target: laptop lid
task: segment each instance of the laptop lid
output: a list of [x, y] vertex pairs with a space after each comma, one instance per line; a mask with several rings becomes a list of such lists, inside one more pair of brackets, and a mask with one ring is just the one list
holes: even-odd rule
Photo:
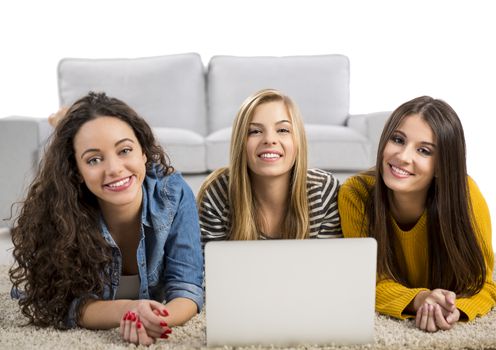
[[302, 344], [359, 344], [373, 342], [376, 270], [376, 241], [371, 238], [338, 239], [276, 240], [208, 242], [205, 248], [206, 319], [207, 346], [238, 345], [249, 345], [254, 344], [286, 346]]

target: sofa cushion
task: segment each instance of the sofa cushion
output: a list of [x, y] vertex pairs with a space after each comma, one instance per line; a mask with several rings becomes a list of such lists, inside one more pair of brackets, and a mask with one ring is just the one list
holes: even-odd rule
[[159, 128], [152, 128], [155, 136], [167, 153], [175, 169], [183, 173], [199, 173], [207, 171], [206, 162], [206, 157], [205, 140], [203, 136], [190, 130], [174, 128]]
[[205, 77], [204, 66], [199, 55], [195, 53], [182, 54], [145, 58], [123, 59], [85, 59], [67, 58], [60, 61], [58, 67], [58, 86], [61, 105], [69, 105], [92, 90], [106, 92], [109, 96], [121, 99], [132, 107], [154, 127], [172, 127], [192, 130], [202, 135], [206, 135], [206, 114]]
[[309, 167], [326, 169], [334, 171], [348, 171], [363, 170], [373, 165], [370, 162], [370, 142], [362, 135], [358, 132], [348, 127], [342, 126], [332, 126], [324, 125], [306, 124], [305, 127], [307, 136], [308, 148], [308, 161]]
[[240, 106], [245, 99], [256, 91], [266, 88], [273, 88], [278, 89], [292, 98], [298, 104], [306, 123], [330, 125], [344, 125], [349, 111], [349, 61], [347, 57], [342, 55], [318, 55], [314, 56], [254, 57], [216, 56], [211, 58], [207, 75], [209, 110], [209, 133], [232, 125], [233, 121]]
[[208, 171], [213, 171], [221, 167], [227, 166], [229, 163], [230, 141], [231, 137], [232, 127], [227, 127], [216, 131], [207, 136], [206, 141], [206, 151], [207, 157], [206, 164]]
[[[336, 171], [349, 171], [362, 170], [371, 166], [370, 161], [370, 143], [365, 137], [355, 130], [344, 126], [333, 126], [325, 125], [307, 124], [305, 127], [307, 136], [308, 148], [308, 164], [309, 168], [318, 168]], [[231, 127], [221, 129], [209, 135], [206, 139], [207, 167], [209, 171], [228, 165], [229, 161], [229, 152], [231, 133]]]

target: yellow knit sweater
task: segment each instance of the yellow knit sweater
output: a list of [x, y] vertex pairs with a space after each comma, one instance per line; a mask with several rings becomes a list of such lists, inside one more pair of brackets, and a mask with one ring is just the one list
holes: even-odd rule
[[[405, 309], [420, 291], [426, 290], [428, 273], [427, 234], [427, 215], [425, 211], [410, 231], [402, 231], [393, 218], [392, 220], [394, 230], [398, 243], [397, 251], [401, 254], [398, 260], [401, 265], [400, 270], [406, 272], [409, 283], [417, 288], [408, 288], [390, 279], [378, 280], [376, 287], [376, 310], [381, 313], [400, 318], [415, 317], [406, 313]], [[456, 307], [467, 315], [470, 321], [477, 316], [487, 314], [496, 303], [496, 286], [492, 277], [494, 258], [492, 247], [490, 214], [485, 200], [475, 182], [469, 176], [468, 180], [470, 197], [473, 208], [475, 219], [481, 231], [481, 238], [486, 248], [484, 252], [487, 267], [486, 282], [482, 290], [476, 295], [466, 298], [457, 298]], [[342, 229], [344, 237], [362, 237], [367, 236], [367, 221], [365, 217], [364, 199], [367, 195], [366, 190], [357, 178], [362, 175], [358, 175], [348, 179], [340, 188], [338, 198], [338, 204]], [[371, 175], [363, 177], [370, 186], [374, 185], [375, 180]]]

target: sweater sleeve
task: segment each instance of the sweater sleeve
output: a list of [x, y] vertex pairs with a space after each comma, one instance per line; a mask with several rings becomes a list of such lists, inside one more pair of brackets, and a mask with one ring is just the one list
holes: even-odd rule
[[366, 189], [359, 183], [358, 176], [355, 176], [348, 179], [340, 188], [338, 194], [338, 204], [342, 233], [345, 238], [366, 237], [368, 236], [367, 232], [368, 226], [365, 214], [365, 197]]
[[414, 318], [415, 314], [408, 314], [405, 310], [418, 293], [429, 289], [423, 288], [408, 288], [401, 284], [389, 279], [380, 280], [376, 285], [376, 310], [377, 312], [401, 319], [410, 318]]
[[[465, 298], [461, 297], [457, 299], [456, 304], [459, 309], [467, 315], [468, 320], [472, 320], [477, 316], [487, 314], [496, 303], [496, 286], [493, 280], [494, 254], [492, 248], [490, 215], [487, 205], [475, 182], [469, 178], [469, 188], [473, 215], [483, 250], [486, 263], [486, 281], [481, 291], [475, 295]], [[365, 216], [365, 203], [367, 196], [366, 188], [355, 177], [348, 180], [340, 189], [338, 202], [340, 211], [343, 233], [344, 237], [362, 237], [367, 236], [367, 224]], [[424, 288], [409, 288], [390, 279], [381, 279], [376, 283], [376, 311], [398, 318], [415, 317], [404, 312], [406, 308], [419, 292], [428, 289]]]
[[[367, 199], [367, 190], [365, 186], [356, 176], [348, 180], [341, 186], [338, 197], [338, 203], [340, 212], [343, 234], [345, 238], [360, 237], [367, 237], [368, 224], [365, 214], [365, 202]], [[405, 314], [404, 310], [420, 291], [427, 289], [422, 288], [408, 288], [390, 279], [378, 280], [376, 287], [376, 311], [395, 317], [400, 318], [414, 317], [414, 315]]]
[[496, 304], [496, 286], [493, 279], [494, 257], [492, 246], [492, 233], [490, 216], [487, 204], [479, 189], [473, 180], [469, 177], [468, 181], [474, 221], [478, 232], [486, 263], [486, 278], [485, 283], [480, 292], [470, 297], [464, 298], [458, 298], [456, 303], [457, 307], [467, 315], [468, 320], [472, 320], [476, 317], [488, 313]]

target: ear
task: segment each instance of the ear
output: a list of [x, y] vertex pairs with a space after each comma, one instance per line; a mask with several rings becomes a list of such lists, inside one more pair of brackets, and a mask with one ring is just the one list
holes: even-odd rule
[[143, 161], [145, 165], [147, 161], [147, 157], [145, 153], [143, 151], [142, 157], [143, 155]]
[[79, 172], [77, 175], [77, 179], [79, 183], [84, 183], [84, 179]]

